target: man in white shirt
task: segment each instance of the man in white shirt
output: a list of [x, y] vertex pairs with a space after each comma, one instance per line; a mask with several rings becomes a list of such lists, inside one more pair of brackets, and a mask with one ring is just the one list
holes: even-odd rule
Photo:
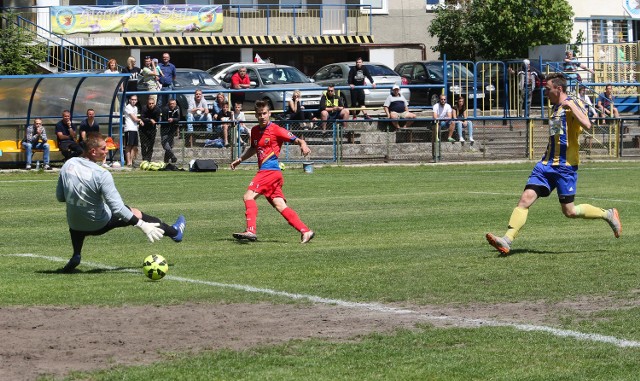
[[125, 106], [124, 113], [124, 132], [123, 136], [125, 144], [125, 155], [126, 165], [133, 168], [133, 161], [137, 158], [139, 141], [138, 134], [138, 128], [143, 123], [141, 119], [138, 118], [137, 100], [138, 101], [137, 95], [132, 95], [129, 99], [129, 103]]
[[126, 206], [115, 186], [111, 172], [97, 164], [103, 161], [108, 152], [105, 140], [101, 134], [93, 132], [87, 135], [84, 152], [82, 156], [69, 159], [61, 168], [56, 190], [56, 197], [58, 201], [66, 203], [66, 212], [73, 249], [73, 255], [62, 271], [71, 273], [80, 264], [82, 247], [86, 236], [101, 235], [115, 228], [127, 226], [135, 226], [141, 229], [151, 242], [161, 239], [163, 235], [171, 237], [175, 242], [182, 242], [186, 221], [183, 215], [179, 216], [175, 224], [169, 226], [158, 218], [142, 213], [140, 210]]
[[453, 139], [454, 125], [452, 122], [452, 110], [451, 106], [447, 102], [447, 98], [445, 94], [441, 94], [438, 103], [433, 106], [433, 117], [435, 121], [439, 124], [440, 130], [448, 129], [448, 142], [454, 143], [456, 139]]
[[[408, 108], [408, 102], [405, 97], [401, 94], [399, 85], [395, 84], [392, 89], [392, 93], [388, 96], [383, 105], [387, 118], [394, 119], [415, 119], [416, 115], [410, 112]], [[414, 120], [407, 120], [405, 124], [404, 128], [408, 128], [413, 124]], [[401, 128], [397, 120], [392, 120], [391, 123], [397, 129]]]

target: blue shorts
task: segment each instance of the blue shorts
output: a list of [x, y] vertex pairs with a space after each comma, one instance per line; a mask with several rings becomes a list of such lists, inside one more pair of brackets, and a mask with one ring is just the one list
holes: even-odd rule
[[578, 174], [577, 171], [577, 167], [567, 166], [558, 166], [544, 165], [539, 161], [535, 166], [528, 180], [527, 185], [536, 185], [546, 187], [551, 193], [556, 187], [558, 196], [572, 196], [576, 194]]

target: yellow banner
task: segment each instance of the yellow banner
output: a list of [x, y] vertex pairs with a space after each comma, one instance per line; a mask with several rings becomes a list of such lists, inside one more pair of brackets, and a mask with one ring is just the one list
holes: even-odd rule
[[152, 33], [210, 32], [222, 32], [223, 22], [222, 7], [214, 5], [205, 6], [195, 5], [144, 5], [142, 6], [129, 6], [107, 7], [83, 6], [51, 7], [51, 24], [53, 32], [59, 34], [90, 33], [131, 33], [135, 32]]

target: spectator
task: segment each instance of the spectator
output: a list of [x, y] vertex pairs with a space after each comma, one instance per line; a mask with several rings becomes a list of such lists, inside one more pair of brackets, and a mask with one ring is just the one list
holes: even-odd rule
[[[200, 121], [205, 121], [212, 122], [212, 116], [209, 110], [207, 102], [203, 96], [202, 90], [197, 89], [194, 94], [194, 98], [189, 98], [188, 104], [187, 117], [187, 122]], [[193, 124], [189, 123], [187, 126], [187, 131], [190, 133], [194, 132]], [[207, 127], [207, 132], [213, 132], [212, 124], [208, 122]], [[194, 144], [193, 143], [193, 136], [190, 134], [190, 145]]]
[[456, 141], [452, 138], [454, 130], [454, 126], [452, 123], [452, 110], [451, 106], [447, 103], [447, 99], [445, 94], [441, 94], [438, 103], [433, 106], [433, 118], [439, 125], [440, 130], [448, 129], [448, 141], [452, 143]]
[[474, 142], [473, 135], [473, 123], [471, 120], [467, 120], [468, 116], [468, 112], [465, 100], [463, 96], [459, 97], [455, 106], [452, 110], [452, 115], [455, 120], [456, 118], [456, 127], [459, 137], [459, 142], [465, 142], [463, 135], [463, 127], [467, 127], [468, 136], [468, 140], [472, 143]]
[[[162, 56], [162, 63], [159, 64], [159, 68], [161, 73], [159, 80], [161, 87], [161, 91], [166, 92], [174, 90], [174, 83], [176, 79], [176, 69], [175, 65], [170, 62], [170, 57], [169, 53], [164, 52]], [[175, 94], [162, 94], [161, 99], [159, 106], [166, 106], [170, 98], [175, 98]]]
[[367, 113], [365, 107], [365, 96], [364, 89], [355, 89], [355, 86], [362, 86], [366, 85], [365, 79], [368, 79], [374, 89], [376, 85], [366, 66], [363, 65], [363, 61], [360, 57], [356, 59], [355, 66], [350, 69], [348, 76], [348, 82], [351, 88], [351, 106], [353, 109], [353, 119], [356, 119], [359, 112], [356, 107], [360, 106], [363, 113], [364, 119], [370, 120], [371, 118]]
[[535, 89], [536, 83], [537, 73], [531, 69], [530, 61], [527, 59], [525, 59], [522, 66], [520, 71], [518, 73], [518, 86], [521, 97], [522, 103], [522, 112], [524, 117], [529, 117], [532, 103], [533, 94]]
[[229, 108], [229, 103], [225, 101], [222, 107], [222, 110], [217, 115], [216, 120], [222, 123], [215, 129], [219, 130], [221, 129], [223, 134], [224, 146], [229, 148], [228, 134], [229, 126], [233, 119], [233, 112]]
[[246, 229], [243, 233], [234, 233], [233, 237], [239, 240], [257, 241], [256, 223], [258, 211], [256, 200], [262, 194], [268, 201], [286, 220], [291, 226], [301, 233], [301, 243], [305, 244], [314, 238], [314, 232], [307, 227], [300, 219], [295, 211], [287, 205], [282, 189], [284, 181], [278, 160], [283, 142], [300, 145], [301, 155], [306, 156], [311, 152], [305, 141], [295, 136], [285, 129], [270, 121], [271, 113], [268, 103], [263, 101], [257, 101], [255, 105], [255, 114], [258, 124], [251, 129], [251, 145], [235, 160], [230, 164], [232, 171], [243, 161], [257, 154], [259, 170], [250, 183], [243, 197], [245, 207]]
[[305, 123], [305, 121], [310, 120], [316, 121], [318, 119], [314, 117], [312, 112], [306, 111], [304, 106], [301, 101], [301, 94], [300, 90], [295, 89], [293, 93], [291, 98], [288, 102], [287, 114], [290, 120], [296, 121], [300, 121], [300, 123]]
[[127, 226], [135, 226], [141, 229], [151, 242], [161, 239], [163, 235], [170, 237], [176, 242], [182, 242], [186, 222], [183, 215], [179, 216], [175, 224], [169, 225], [157, 218], [144, 213], [137, 209], [126, 206], [115, 186], [112, 175], [106, 170], [99, 167], [96, 163], [103, 161], [107, 153], [106, 141], [99, 133], [92, 133], [87, 136], [83, 158], [73, 158], [63, 165], [58, 180], [56, 190], [56, 197], [58, 201], [66, 203], [66, 214], [74, 254], [62, 270], [64, 272], [72, 272], [81, 262], [81, 253], [84, 241], [87, 236], [101, 235], [115, 228]]
[[69, 110], [64, 110], [62, 113], [62, 119], [56, 123], [55, 131], [58, 142], [58, 146], [66, 161], [67, 160], [72, 157], [80, 156], [83, 152], [83, 148], [76, 142], [77, 136], [76, 128], [71, 119], [71, 115]]
[[[410, 112], [408, 108], [408, 102], [404, 96], [400, 92], [400, 85], [395, 84], [392, 89], [392, 93], [387, 97], [383, 105], [386, 116], [391, 119], [415, 119], [416, 115]], [[408, 128], [413, 124], [413, 120], [406, 120], [404, 128]], [[401, 128], [397, 120], [392, 120], [391, 123], [397, 129]]]
[[80, 123], [78, 141], [79, 143], [85, 140], [87, 134], [91, 132], [99, 132], [99, 125], [95, 119], [95, 111], [91, 108], [86, 111], [86, 118]]
[[178, 129], [179, 123], [181, 117], [180, 110], [175, 99], [169, 99], [167, 105], [163, 108], [162, 115], [162, 119], [165, 123], [161, 125], [161, 145], [165, 152], [164, 155], [164, 163], [177, 163], [177, 158], [172, 150], [174, 145], [174, 138]]
[[237, 125], [238, 133], [241, 142], [241, 146], [246, 144], [245, 138], [244, 140], [243, 137], [248, 137], [250, 132], [245, 123], [246, 119], [244, 112], [242, 111], [243, 103], [235, 103], [234, 108], [233, 119]]
[[584, 102], [587, 107], [588, 115], [591, 118], [597, 117], [599, 115], [598, 111], [594, 108], [593, 104], [590, 98], [586, 93], [586, 88], [583, 84], [579, 86], [579, 91], [578, 98]]
[[27, 126], [25, 136], [21, 143], [22, 147], [26, 152], [26, 170], [31, 170], [31, 166], [33, 149], [43, 150], [44, 170], [52, 170], [49, 164], [50, 160], [50, 147], [45, 130], [42, 124], [42, 120], [40, 118], [36, 118], [33, 125]]
[[[160, 86], [158, 80], [159, 77], [156, 66], [150, 56], [145, 56], [145, 66], [141, 69], [142, 81], [147, 91], [160, 91]], [[148, 97], [154, 99], [154, 105], [157, 101], [157, 94], [153, 94]]]
[[106, 66], [107, 66], [107, 69], [103, 72], [106, 74], [119, 74], [118, 67], [118, 65], [116, 59], [112, 58], [113, 59], [109, 59], [109, 60]]
[[619, 114], [618, 110], [614, 105], [615, 97], [612, 92], [612, 85], [608, 83], [605, 87], [605, 92], [599, 95], [597, 102], [597, 107], [600, 111], [601, 117], [610, 117], [619, 118]]
[[225, 97], [223, 93], [216, 93], [216, 98], [211, 108], [212, 111], [213, 119], [217, 119], [217, 114], [221, 113], [222, 107], [226, 101]]
[[320, 118], [322, 121], [321, 126], [324, 138], [326, 134], [326, 121], [347, 120], [349, 116], [349, 110], [344, 106], [344, 102], [339, 91], [336, 93], [334, 85], [329, 85], [321, 97], [319, 109], [320, 114]]
[[586, 65], [579, 62], [577, 58], [573, 56], [573, 51], [567, 49], [565, 56], [563, 66], [563, 70], [564, 74], [567, 79], [567, 84], [568, 88], [571, 88], [577, 84], [577, 83], [582, 81], [581, 77], [577, 72], [579, 68], [589, 71], [591, 74], [595, 74], [594, 70], [590, 69]]
[[130, 77], [128, 81], [127, 88], [127, 92], [138, 91], [138, 80], [140, 75], [141, 69], [135, 65], [137, 60], [133, 57], [129, 57], [127, 60], [127, 66], [121, 72], [130, 74]]
[[143, 124], [142, 120], [138, 118], [138, 109], [137, 104], [138, 100], [137, 95], [132, 95], [129, 99], [129, 103], [125, 106], [124, 113], [124, 132], [123, 136], [125, 144], [125, 155], [126, 165], [132, 168], [136, 159], [137, 159], [139, 139], [138, 134], [139, 127]]
[[149, 98], [146, 106], [143, 106], [140, 117], [143, 123], [139, 129], [139, 134], [142, 159], [145, 161], [152, 161], [153, 151], [157, 132], [156, 131], [156, 125], [161, 119], [161, 109], [156, 104], [155, 99]]
[[[241, 66], [237, 72], [232, 75], [231, 80], [231, 89], [250, 89], [250, 79], [247, 74], [247, 70], [245, 66]], [[245, 99], [245, 92], [236, 92], [232, 94], [234, 104], [235, 103], [244, 103]]]

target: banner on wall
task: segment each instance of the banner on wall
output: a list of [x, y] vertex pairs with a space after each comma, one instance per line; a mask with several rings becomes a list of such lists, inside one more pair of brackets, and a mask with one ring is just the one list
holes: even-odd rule
[[52, 32], [59, 34], [88, 33], [133, 33], [137, 32], [150, 33], [212, 32], [222, 32], [223, 22], [222, 7], [218, 5], [186, 5], [144, 5], [109, 7], [83, 6], [68, 6], [50, 7]]

